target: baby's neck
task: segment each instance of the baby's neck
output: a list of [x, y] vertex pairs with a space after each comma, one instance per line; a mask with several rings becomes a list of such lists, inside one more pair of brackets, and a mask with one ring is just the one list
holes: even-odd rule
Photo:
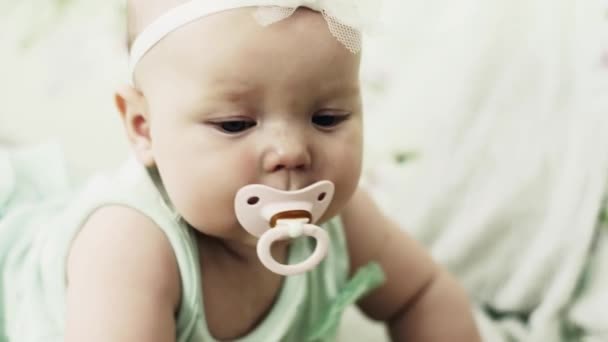
[[[233, 243], [223, 240], [202, 235], [198, 240], [200, 255], [200, 267], [206, 324], [212, 336], [220, 340], [230, 340], [247, 335], [260, 324], [268, 314], [278, 297], [285, 278], [266, 269], [258, 259], [254, 246]], [[275, 258], [283, 263], [286, 259], [288, 250], [286, 242], [275, 246], [281, 248], [274, 251]]]
[[[243, 268], [250, 270], [255, 270], [262, 269], [267, 272], [270, 272], [263, 266], [259, 260], [255, 246], [236, 241], [226, 240], [208, 236], [203, 234], [198, 234], [198, 246], [201, 264], [214, 263], [218, 263], [224, 266], [238, 269]], [[285, 242], [280, 242], [272, 245], [272, 254], [278, 262], [285, 263], [287, 260], [289, 245]]]

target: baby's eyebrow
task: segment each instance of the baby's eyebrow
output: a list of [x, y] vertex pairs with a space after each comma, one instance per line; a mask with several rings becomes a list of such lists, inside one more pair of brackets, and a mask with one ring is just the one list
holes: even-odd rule
[[350, 84], [346, 85], [342, 83], [343, 84], [325, 87], [320, 87], [320, 91], [323, 95], [322, 97], [326, 99], [339, 98], [348, 98], [352, 97], [359, 96], [360, 92], [360, 86], [357, 84]]
[[244, 81], [240, 81], [221, 79], [216, 79], [211, 85], [213, 91], [214, 97], [220, 98], [232, 102], [236, 102], [241, 100], [245, 98], [260, 96], [262, 92], [261, 88], [250, 82]]

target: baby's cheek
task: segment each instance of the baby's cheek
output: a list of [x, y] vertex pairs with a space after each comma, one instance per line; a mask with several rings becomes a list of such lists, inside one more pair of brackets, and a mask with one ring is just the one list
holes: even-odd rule
[[330, 168], [329, 172], [330, 178], [335, 184], [335, 191], [334, 198], [327, 214], [327, 218], [337, 214], [341, 211], [356, 190], [359, 181], [361, 169], [361, 158], [355, 149], [346, 149], [341, 153], [335, 155], [332, 161], [329, 162]]
[[331, 158], [330, 163], [333, 169], [334, 176], [338, 177], [341, 180], [348, 182], [352, 181], [352, 177], [358, 179], [361, 168], [362, 158], [362, 151], [361, 142], [353, 138], [354, 139], [349, 139], [342, 145], [343, 147], [333, 153], [329, 158]]
[[241, 153], [240, 152], [232, 162], [233, 167], [234, 171], [238, 173], [240, 179], [248, 184], [254, 182], [259, 182], [258, 178], [259, 162], [259, 158], [256, 154], [252, 147], [248, 149], [244, 149]]

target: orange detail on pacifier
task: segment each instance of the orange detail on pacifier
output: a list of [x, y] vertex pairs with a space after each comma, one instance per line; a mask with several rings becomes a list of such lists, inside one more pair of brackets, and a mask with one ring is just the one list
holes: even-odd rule
[[305, 219], [308, 221], [305, 223], [310, 223], [312, 219], [312, 215], [308, 212], [303, 210], [289, 210], [291, 211], [282, 212], [278, 213], [271, 217], [269, 224], [270, 228], [274, 228], [277, 224], [278, 220], [301, 219]]

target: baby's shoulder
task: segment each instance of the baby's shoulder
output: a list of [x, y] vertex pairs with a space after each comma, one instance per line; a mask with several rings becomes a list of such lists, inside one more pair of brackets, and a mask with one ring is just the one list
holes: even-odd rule
[[105, 206], [93, 212], [86, 221], [73, 242], [68, 259], [67, 272], [68, 282], [66, 296], [66, 314], [65, 335], [67, 341], [79, 341], [91, 336], [91, 331], [97, 332], [100, 340], [115, 340], [120, 336], [129, 340], [167, 340], [175, 329], [174, 316], [180, 301], [180, 286], [176, 262], [169, 243], [165, 236], [152, 220], [134, 209], [122, 206]]
[[67, 263], [67, 274], [69, 283], [76, 281], [83, 282], [95, 287], [107, 282], [112, 284], [119, 283], [135, 286], [141, 285], [175, 299], [175, 303], [179, 303], [180, 289], [180, 279], [177, 261], [171, 245], [167, 237], [154, 221], [139, 211], [129, 207], [117, 205], [108, 205], [95, 210], [85, 221], [82, 227], [74, 239], [69, 251]]

